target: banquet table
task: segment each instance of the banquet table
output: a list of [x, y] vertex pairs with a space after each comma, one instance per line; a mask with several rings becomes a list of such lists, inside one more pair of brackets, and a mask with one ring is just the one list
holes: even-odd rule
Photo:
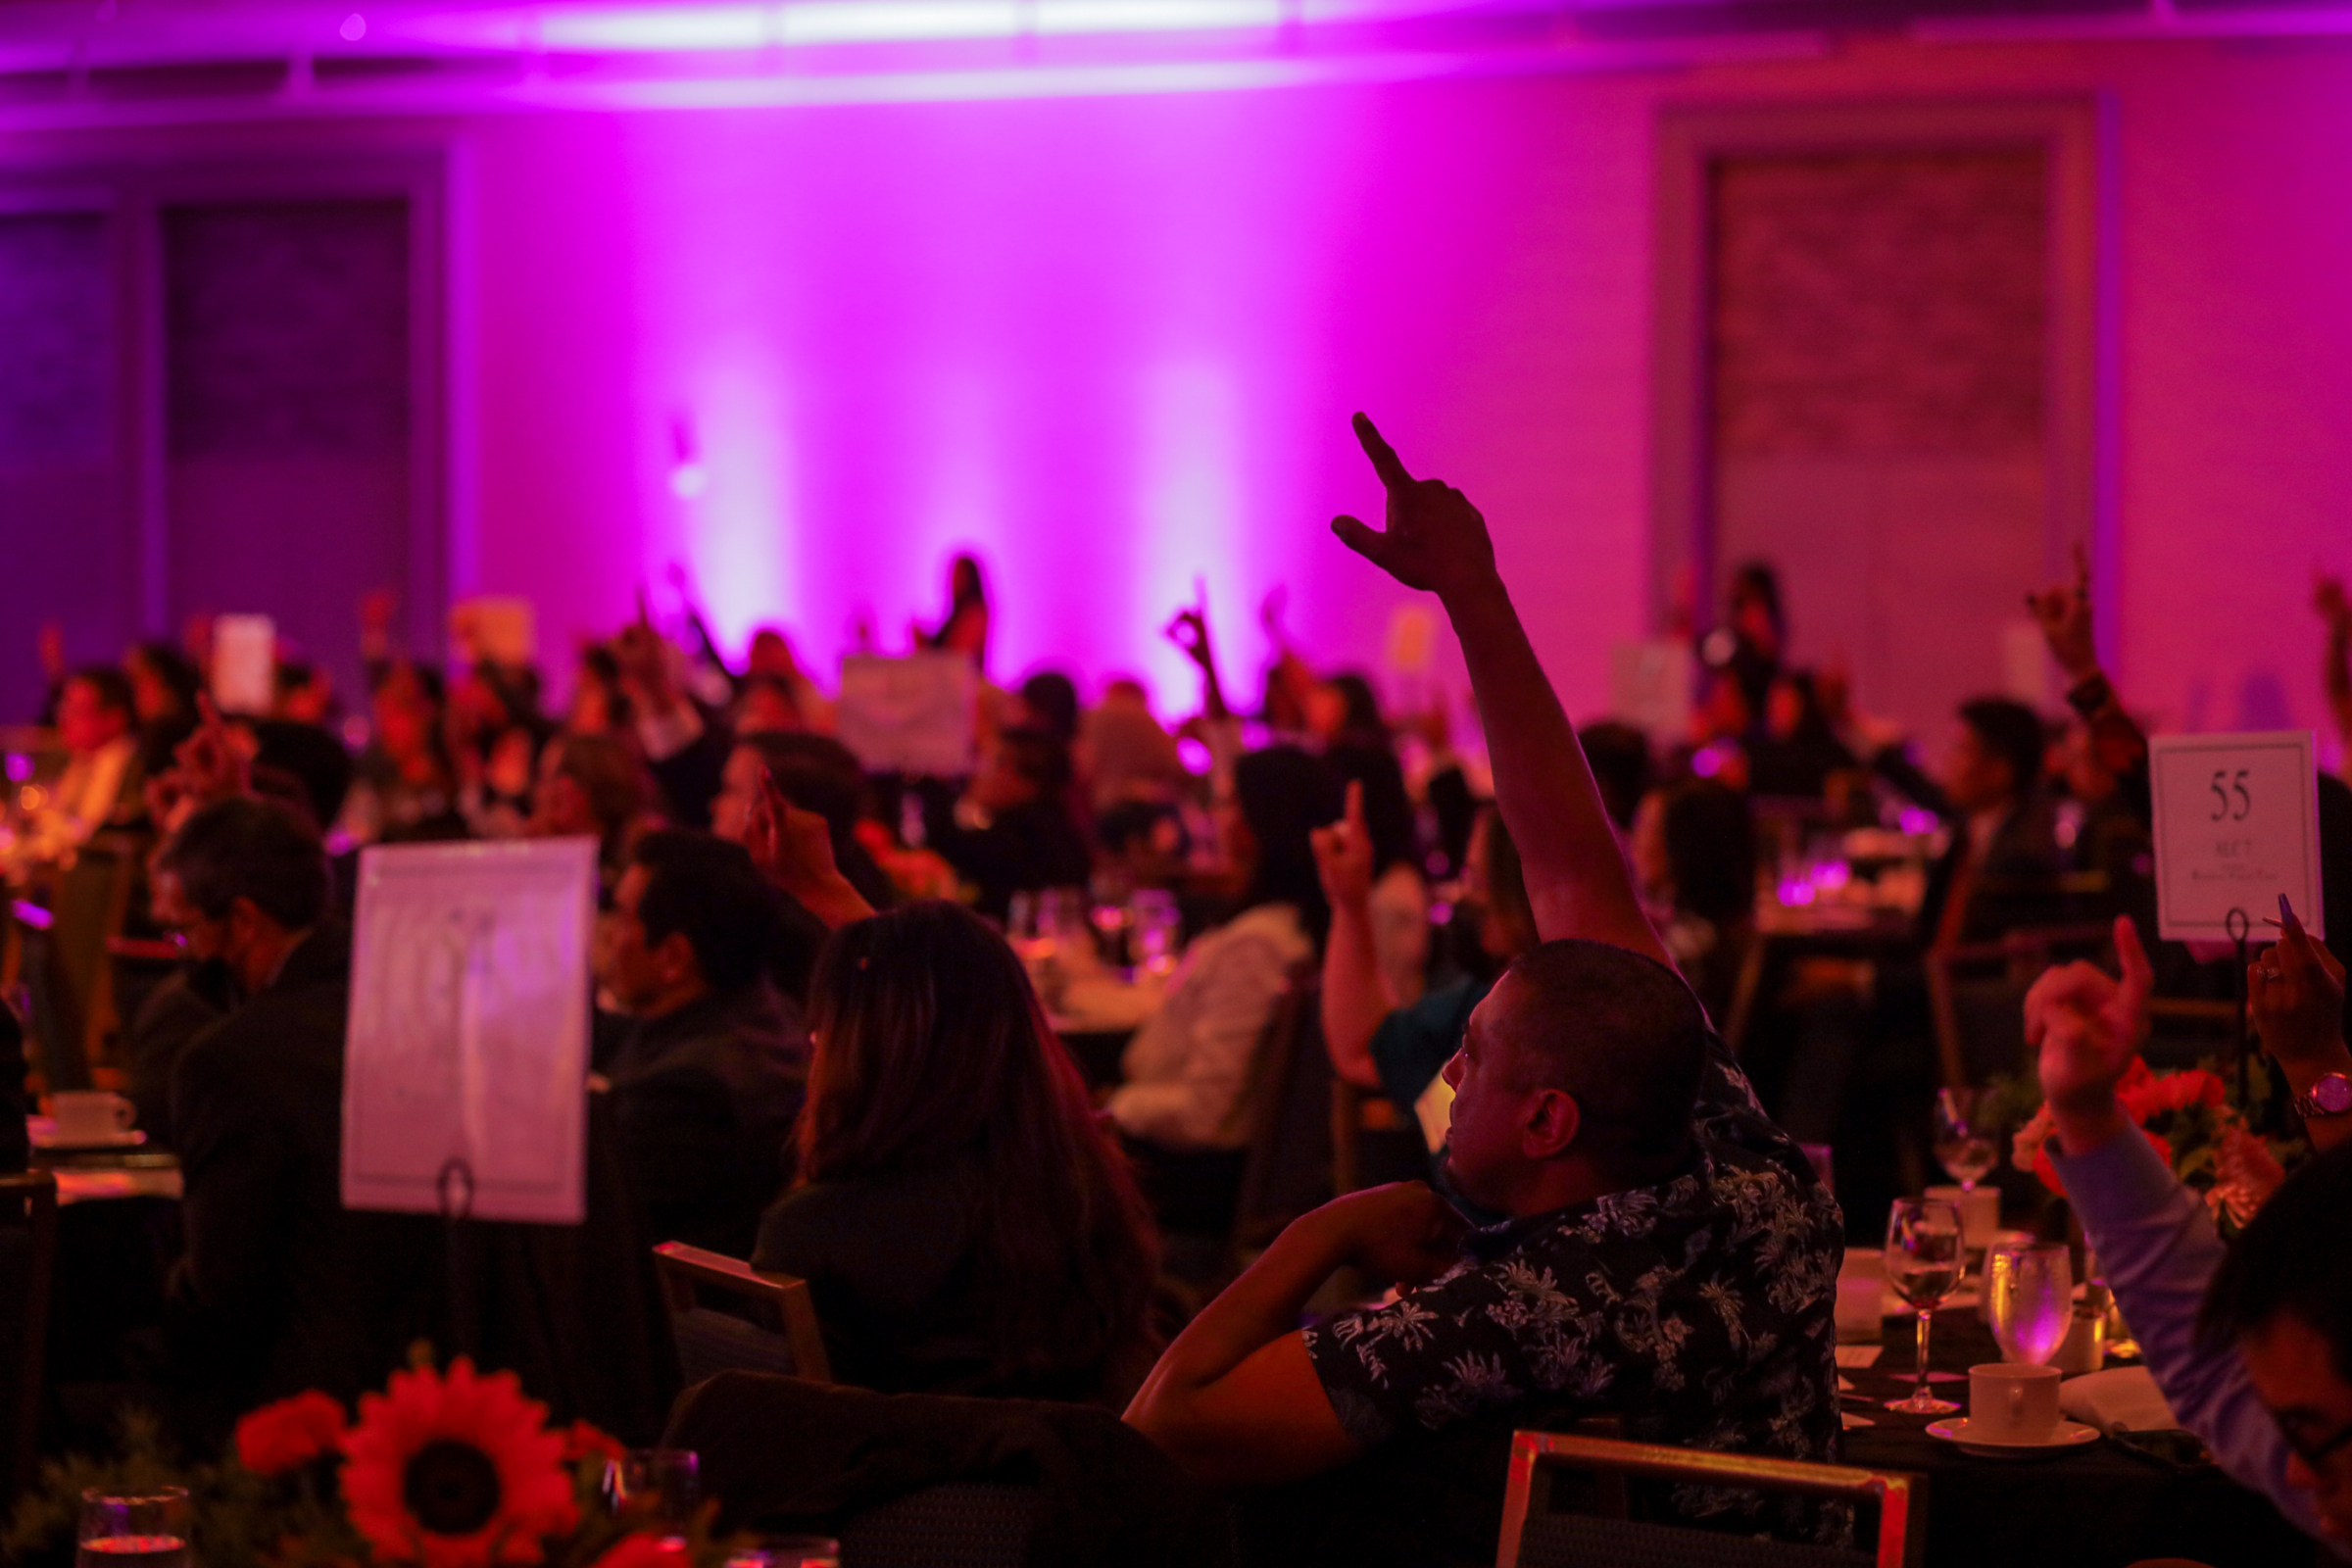
[[[2076, 1451], [2024, 1460], [1978, 1458], [1929, 1435], [1925, 1428], [1947, 1417], [1907, 1415], [1885, 1408], [1885, 1400], [1909, 1395], [1915, 1340], [1908, 1318], [1888, 1318], [1878, 1364], [1843, 1372], [1855, 1390], [1843, 1402], [1846, 1412], [1874, 1423], [1845, 1432], [1845, 1458], [1850, 1465], [1914, 1472], [1928, 1478], [1925, 1568], [2122, 1568], [2145, 1558], [2183, 1557], [2219, 1568], [2298, 1568], [2333, 1562], [2281, 1517], [2266, 1498], [2237, 1485], [2209, 1464], [2180, 1469], [2105, 1437]], [[1930, 1348], [1935, 1368], [1955, 1373], [2000, 1357], [1990, 1332], [1971, 1309], [1948, 1309], [1936, 1315]], [[1965, 1382], [1933, 1385], [1939, 1396], [1966, 1407]]]

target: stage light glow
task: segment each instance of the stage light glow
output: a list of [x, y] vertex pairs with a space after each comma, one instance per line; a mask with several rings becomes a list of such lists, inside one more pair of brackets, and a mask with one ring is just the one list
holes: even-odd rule
[[365, 16], [355, 12], [345, 18], [338, 28], [339, 36], [347, 42], [359, 42], [367, 36], [368, 24]]

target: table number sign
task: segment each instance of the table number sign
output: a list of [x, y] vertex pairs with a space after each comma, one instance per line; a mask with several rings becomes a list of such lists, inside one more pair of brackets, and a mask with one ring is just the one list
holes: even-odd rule
[[360, 860], [343, 1110], [342, 1201], [351, 1208], [463, 1212], [475, 1218], [576, 1224], [584, 1219], [583, 1160], [596, 865], [596, 842], [582, 838], [526, 842], [372, 846]]
[[954, 652], [926, 652], [906, 657], [851, 656], [843, 658], [837, 719], [838, 737], [870, 771], [892, 771], [930, 776], [959, 776], [972, 771], [976, 739], [978, 674], [968, 658]]
[[272, 618], [265, 614], [220, 614], [214, 619], [211, 665], [212, 692], [216, 705], [224, 712], [234, 714], [269, 714], [275, 703], [275, 632]]
[[2150, 757], [2160, 933], [2165, 940], [2232, 939], [2231, 910], [2243, 910], [2250, 940], [2267, 941], [2266, 915], [2275, 919], [2282, 893], [2314, 937], [2325, 937], [2317, 818], [2317, 790], [2313, 737], [2309, 731], [2274, 732], [2156, 737]]

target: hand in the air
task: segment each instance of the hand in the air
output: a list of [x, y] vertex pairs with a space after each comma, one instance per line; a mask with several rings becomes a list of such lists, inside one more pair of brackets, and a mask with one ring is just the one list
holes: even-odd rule
[[1335, 907], [1350, 907], [1368, 903], [1373, 879], [1373, 853], [1363, 811], [1361, 782], [1351, 782], [1347, 786], [1345, 811], [1340, 820], [1310, 832], [1310, 843], [1326, 899]]
[[2027, 1043], [2038, 1051], [2038, 1073], [2047, 1104], [2060, 1115], [2093, 1116], [2114, 1105], [2117, 1089], [2146, 1034], [2146, 1005], [2153, 982], [2152, 971], [2133, 923], [2128, 916], [2117, 918], [2114, 930], [2121, 973], [2120, 981], [2082, 959], [2047, 971], [2029, 990], [2024, 1008]]
[[2029, 592], [2026, 596], [2027, 605], [2040, 628], [2053, 659], [2072, 681], [2080, 681], [2098, 671], [2098, 664], [2093, 638], [2089, 593], [2089, 568], [2083, 548], [2079, 541], [2073, 547], [2074, 582], [2053, 585], [2039, 593]]
[[2281, 900], [2285, 922], [2275, 945], [2263, 952], [2247, 970], [2249, 1015], [2266, 1051], [2283, 1064], [2314, 1063], [2335, 1056], [2343, 1048], [2344, 969], [2331, 953], [2311, 937], [2299, 918]]
[[1352, 425], [1387, 492], [1385, 532], [1348, 514], [1334, 517], [1332, 528], [1342, 541], [1408, 587], [1448, 595], [1488, 585], [1494, 579], [1494, 551], [1483, 516], [1460, 492], [1437, 479], [1415, 480], [1367, 416], [1358, 413]]

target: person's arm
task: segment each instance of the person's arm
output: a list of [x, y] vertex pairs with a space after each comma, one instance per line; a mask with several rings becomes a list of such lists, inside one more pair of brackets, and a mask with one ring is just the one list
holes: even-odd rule
[[[2278, 1063], [2293, 1095], [2307, 1095], [2322, 1077], [2336, 1072], [2352, 1078], [2352, 1054], [2343, 1036], [2344, 972], [2341, 964], [2323, 944], [2313, 941], [2298, 916], [2280, 900], [2285, 922], [2277, 943], [2249, 964], [2247, 979], [2248, 1011], [2265, 1050]], [[2352, 1115], [2307, 1118], [2303, 1125], [2314, 1150], [2323, 1152], [2352, 1138]]]
[[1363, 1446], [1344, 1428], [1296, 1326], [1307, 1301], [1337, 1268], [1352, 1263], [1380, 1276], [1418, 1283], [1452, 1265], [1464, 1222], [1422, 1183], [1405, 1183], [1348, 1195], [1289, 1225], [1244, 1274], [1204, 1308], [1163, 1353], [1126, 1412], [1125, 1421], [1150, 1437], [1196, 1478], [1214, 1485], [1258, 1485], [1296, 1480], [1354, 1459]]
[[1163, 630], [1163, 634], [1190, 658], [1200, 669], [1202, 682], [1202, 715], [1211, 722], [1221, 722], [1229, 716], [1230, 710], [1222, 689], [1206, 618], [1205, 586], [1197, 583], [1197, 604], [1179, 612]]
[[1484, 518], [1462, 494], [1438, 480], [1415, 480], [1367, 417], [1357, 415], [1355, 430], [1387, 491], [1387, 529], [1379, 532], [1350, 515], [1334, 518], [1334, 531], [1351, 548], [1409, 587], [1437, 592], [1459, 637], [1491, 750], [1497, 805], [1519, 850], [1538, 934], [1544, 941], [1572, 938], [1608, 942], [1673, 966], [1673, 960], [1641, 909], [1622, 853], [1581, 747], [1519, 619], [1498, 572]]
[[[2316, 578], [2314, 604], [2328, 624], [2328, 637], [2323, 664], [2323, 680], [2330, 710], [2339, 732], [2348, 747], [2352, 747], [2352, 601], [2341, 579], [2322, 574]], [[2352, 760], [2347, 760], [2347, 771], [2352, 773]]]
[[1368, 831], [1363, 820], [1361, 783], [1349, 783], [1342, 821], [1313, 831], [1311, 839], [1321, 883], [1334, 914], [1322, 964], [1319, 1009], [1327, 1050], [1335, 1071], [1348, 1083], [1368, 1091], [1381, 1089], [1381, 1080], [1371, 1053], [1371, 1042], [1381, 1023], [1399, 1004], [1380, 965], [1370, 906], [1372, 855]]
[[830, 930], [872, 915], [873, 907], [837, 866], [830, 826], [822, 815], [794, 808], [767, 774], [762, 776], [760, 798], [752, 806], [744, 845], [755, 865], [780, 890], [793, 897]]
[[2264, 1494], [2306, 1533], [2318, 1534], [2318, 1516], [2308, 1494], [2285, 1480], [2289, 1451], [2236, 1353], [2206, 1348], [2196, 1330], [2204, 1292], [2225, 1251], [2204, 1203], [2182, 1184], [2123, 1108], [2116, 1090], [2144, 1036], [2152, 973], [2132, 921], [2121, 916], [2114, 927], [2121, 981], [2080, 961], [2045, 973], [2029, 992], [2024, 1019], [2059, 1146], [2051, 1154], [2076, 1213], [2167, 1402], [2233, 1479]]
[[2043, 634], [2048, 651], [2068, 682], [2067, 702], [2084, 721], [2097, 760], [2118, 779], [2121, 796], [2144, 823], [2150, 821], [2147, 738], [2121, 704], [2112, 683], [2099, 666], [2093, 634], [2087, 557], [2079, 542], [2073, 548], [2074, 581], [2028, 593], [2025, 602]]

